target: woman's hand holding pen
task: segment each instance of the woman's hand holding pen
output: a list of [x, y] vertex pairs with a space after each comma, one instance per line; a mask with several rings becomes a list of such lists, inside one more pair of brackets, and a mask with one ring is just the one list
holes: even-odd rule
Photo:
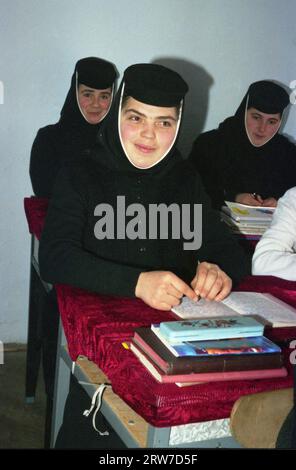
[[178, 305], [184, 295], [196, 302], [200, 298], [219, 301], [224, 299], [230, 293], [232, 286], [232, 282], [225, 272], [220, 269], [216, 264], [206, 262], [202, 262], [198, 264], [195, 276], [191, 283], [191, 287], [173, 273], [169, 271], [156, 271], [142, 272], [139, 276], [135, 290], [136, 297], [142, 299], [145, 303], [154, 308], [161, 310], [171, 310], [172, 307]]
[[275, 198], [271, 197], [264, 199], [262, 205], [264, 207], [277, 207], [277, 200]]
[[256, 193], [239, 193], [241, 194], [237, 194], [235, 198], [235, 202], [236, 202], [247, 205], [258, 207], [258, 206], [267, 207], [276, 207], [277, 205], [277, 201], [275, 198], [271, 197], [264, 199], [258, 194]]
[[262, 206], [263, 204], [263, 200], [261, 196], [259, 194], [255, 193], [239, 193], [241, 194], [237, 194], [235, 198], [235, 202], [236, 202], [247, 205], [256, 206]]
[[168, 271], [150, 271], [148, 272], [142, 272], [139, 276], [135, 291], [135, 295], [153, 308], [161, 310], [171, 310], [172, 307], [178, 305], [184, 295], [192, 300], [197, 301], [198, 297], [192, 288], [172, 272]]
[[206, 262], [202, 262], [198, 264], [198, 265], [195, 277], [194, 278], [191, 283], [191, 286], [196, 294], [199, 298], [203, 298], [209, 300], [221, 301], [230, 293], [232, 286], [232, 280], [225, 272], [220, 269], [218, 265]]

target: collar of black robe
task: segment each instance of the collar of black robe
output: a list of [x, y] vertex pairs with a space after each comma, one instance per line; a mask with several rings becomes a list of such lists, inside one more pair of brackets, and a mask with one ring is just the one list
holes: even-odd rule
[[[117, 72], [115, 66], [111, 63], [102, 59], [94, 57], [88, 57], [77, 61], [71, 81], [71, 85], [64, 104], [61, 111], [61, 115], [59, 123], [64, 127], [71, 128], [75, 128], [79, 127], [80, 130], [88, 131], [96, 133], [101, 123], [95, 124], [88, 123], [80, 111], [77, 99], [77, 88], [78, 84], [82, 83], [87, 86], [98, 89], [114, 88]], [[105, 115], [103, 119], [107, 116]]]
[[117, 170], [146, 175], [156, 174], [166, 167], [174, 165], [175, 161], [181, 159], [180, 155], [176, 148], [177, 138], [177, 134], [174, 143], [167, 154], [155, 165], [147, 169], [136, 168], [128, 159], [121, 144], [118, 125], [119, 125], [119, 117], [123, 88], [126, 96], [130, 96], [137, 100], [154, 106], [167, 107], [179, 106], [181, 103], [179, 120], [181, 123], [181, 115], [184, 104], [184, 97], [188, 90], [188, 85], [179, 74], [172, 70], [157, 64], [135, 64], [126, 69], [120, 86], [114, 101], [114, 105], [102, 126], [99, 133], [99, 141], [108, 152], [108, 157], [99, 147], [97, 150], [99, 159], [102, 164]]

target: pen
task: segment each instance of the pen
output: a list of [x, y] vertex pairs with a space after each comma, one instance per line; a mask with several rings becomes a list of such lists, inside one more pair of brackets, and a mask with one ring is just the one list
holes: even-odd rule
[[252, 197], [257, 201], [261, 203], [262, 203], [262, 199], [260, 195], [258, 193], [254, 192], [253, 194], [252, 192]]

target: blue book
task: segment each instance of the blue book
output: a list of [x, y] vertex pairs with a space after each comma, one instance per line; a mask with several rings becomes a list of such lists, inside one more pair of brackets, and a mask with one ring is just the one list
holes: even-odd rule
[[203, 356], [232, 355], [240, 355], [244, 354], [251, 355], [258, 354], [277, 353], [281, 353], [281, 348], [264, 336], [260, 336], [239, 338], [233, 338], [210, 340], [198, 340], [178, 341], [180, 340], [170, 341], [164, 339], [160, 332], [159, 324], [152, 324], [151, 329], [153, 332], [172, 353], [177, 357], [183, 357], [194, 356], [199, 357]]
[[263, 335], [264, 325], [262, 324], [253, 317], [244, 315], [244, 316], [211, 317], [193, 320], [161, 322], [159, 330], [164, 339], [170, 340], [186, 341], [191, 340], [207, 340], [231, 338], [236, 338], [260, 336]]

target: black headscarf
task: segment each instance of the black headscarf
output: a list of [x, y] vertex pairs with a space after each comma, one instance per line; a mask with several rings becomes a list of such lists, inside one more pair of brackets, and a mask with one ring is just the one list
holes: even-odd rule
[[[290, 172], [295, 169], [295, 165], [289, 168], [289, 163], [291, 144], [288, 140], [277, 132], [269, 141], [259, 147], [254, 146], [248, 138], [245, 125], [245, 117], [247, 109], [253, 107], [264, 113], [271, 114], [283, 113], [289, 102], [289, 97], [286, 91], [280, 86], [270, 81], [263, 81], [252, 83], [234, 116], [227, 119], [219, 126], [218, 132], [220, 143], [220, 158], [223, 159], [225, 186], [225, 199], [233, 199], [237, 193], [259, 193], [263, 198], [272, 197], [277, 199], [290, 187], [291, 181]], [[294, 178], [296, 184], [296, 174]]]
[[176, 150], [176, 146], [177, 134], [174, 143], [167, 155], [151, 168], [145, 169], [136, 168], [128, 159], [121, 144], [118, 125], [123, 95], [130, 96], [143, 103], [155, 106], [166, 107], [180, 106], [179, 121], [181, 120], [182, 109], [185, 95], [188, 90], [188, 85], [178, 73], [166, 67], [156, 64], [134, 64], [126, 69], [120, 86], [114, 101], [114, 105], [104, 122], [99, 133], [99, 143], [110, 152], [104, 160], [103, 153], [98, 150], [101, 162], [109, 167], [128, 172], [136, 172], [147, 175], [155, 174], [167, 165], [172, 165], [176, 159], [181, 158]]

